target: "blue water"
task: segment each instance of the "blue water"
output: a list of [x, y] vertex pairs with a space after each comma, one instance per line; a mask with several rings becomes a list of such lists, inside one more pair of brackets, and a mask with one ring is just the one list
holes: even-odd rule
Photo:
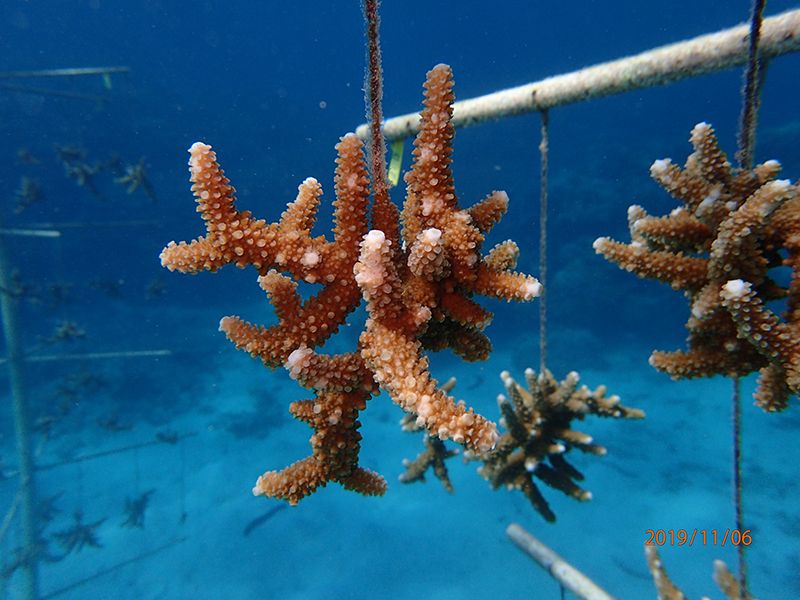
[[[669, 156], [681, 164], [689, 152], [688, 133], [699, 120], [715, 124], [723, 148], [734, 154], [742, 72], [736, 70], [551, 111], [549, 297], [550, 367], [558, 377], [576, 369], [590, 387], [602, 384], [648, 414], [643, 422], [588, 420], [580, 425], [609, 450], [607, 457], [576, 457], [594, 500], [581, 504], [543, 488], [559, 520], [548, 525], [519, 492], [493, 491], [470, 464], [448, 461], [456, 493], [448, 495], [431, 474], [425, 484], [401, 485], [402, 460], [420, 452], [421, 438], [399, 431], [400, 410], [385, 396], [373, 399], [363, 415], [361, 464], [385, 475], [391, 487], [384, 498], [364, 498], [333, 484], [243, 535], [249, 522], [282, 504], [249, 494], [257, 475], [307, 456], [309, 429], [289, 416], [288, 403], [307, 396], [283, 371], [270, 372], [228, 343], [216, 329], [220, 316], [233, 314], [267, 325], [274, 319], [251, 269], [187, 276], [162, 270], [157, 255], [169, 240], [188, 240], [204, 233], [189, 190], [186, 149], [197, 139], [212, 144], [238, 192], [240, 206], [275, 221], [304, 178], [314, 175], [327, 190], [318, 231], [328, 232], [336, 140], [364, 120], [362, 19], [358, 2], [112, 2], [100, 0], [7, 1], [1, 6], [0, 71], [112, 65], [130, 66], [127, 74], [87, 78], [13, 80], [12, 84], [99, 96], [103, 102], [0, 89], [0, 173], [3, 226], [59, 228], [61, 238], [5, 237], [13, 265], [33, 291], [19, 306], [23, 345], [34, 356], [169, 349], [170, 356], [29, 363], [25, 372], [39, 464], [70, 463], [37, 473], [38, 496], [58, 509], [41, 529], [55, 562], [40, 562], [40, 595], [61, 598], [328, 598], [560, 598], [557, 584], [505, 538], [506, 525], [518, 522], [619, 598], [655, 598], [642, 550], [648, 529], [731, 529], [730, 382], [722, 378], [675, 383], [646, 364], [651, 350], [683, 347], [687, 306], [682, 296], [654, 282], [637, 279], [596, 257], [590, 245], [600, 234], [627, 240], [626, 208], [635, 202], [660, 215], [675, 205], [647, 175], [652, 160]], [[487, 2], [433, 3], [384, 2], [382, 35], [386, 116], [418, 110], [425, 71], [441, 61], [454, 67], [458, 99], [483, 94], [734, 25], [747, 17], [747, 2]], [[751, 591], [761, 599], [800, 598], [800, 485], [797, 399], [784, 414], [767, 415], [748, 402], [755, 380], [743, 383], [745, 518], [754, 538], [748, 552]], [[521, 270], [538, 272], [538, 117], [526, 115], [457, 132], [454, 168], [457, 190], [464, 207], [496, 188], [509, 192], [511, 208], [486, 245], [512, 237], [522, 247]], [[488, 332], [496, 351], [487, 363], [465, 365], [450, 355], [433, 356], [434, 376], [458, 376], [457, 396], [494, 419], [503, 368], [521, 379], [524, 367], [538, 365], [538, 306], [485, 302], [496, 317]], [[800, 176], [799, 55], [789, 55], [770, 63], [763, 94], [756, 160], [779, 159], [792, 182]], [[157, 202], [140, 190], [128, 195], [107, 169], [96, 176], [97, 195], [66, 177], [53, 146], [82, 147], [88, 164], [144, 159]], [[662, 547], [669, 574], [689, 597], [722, 597], [710, 577], [715, 557], [736, 566], [731, 546]], [[13, 503], [18, 484], [10, 401], [0, 405], [0, 518]], [[65, 555], [57, 535], [74, 525], [76, 510], [94, 528], [99, 545]], [[38, 181], [44, 199], [15, 214], [14, 193], [25, 176]], [[160, 431], [191, 435], [174, 444], [157, 444], [80, 462], [75, 457], [150, 442]], [[0, 568], [6, 571], [22, 541], [16, 515], [0, 541]], [[125, 527], [125, 502], [151, 491], [143, 528]], [[332, 346], [351, 348], [364, 316], [358, 312]], [[73, 322], [85, 335], [65, 342], [48, 339], [63, 321]], [[21, 576], [0, 577], [0, 598], [20, 598]], [[797, 7], [792, 1], [772, 1], [769, 15]], [[45, 436], [40, 420], [56, 415]]]

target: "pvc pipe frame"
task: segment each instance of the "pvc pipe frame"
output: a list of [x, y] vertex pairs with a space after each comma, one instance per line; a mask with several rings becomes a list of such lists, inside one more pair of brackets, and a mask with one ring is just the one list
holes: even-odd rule
[[[5, 292], [0, 292], [0, 317], [8, 358], [9, 377], [11, 390], [11, 405], [13, 412], [20, 483], [20, 499], [22, 540], [22, 552], [26, 553], [26, 560], [21, 567], [21, 580], [18, 586], [18, 597], [24, 600], [36, 600], [38, 596], [38, 560], [36, 549], [39, 533], [36, 515], [34, 458], [31, 446], [31, 436], [27, 397], [24, 381], [24, 358], [17, 314], [17, 299]], [[11, 288], [10, 263], [3, 240], [0, 237], [0, 289], [7, 290]]]
[[555, 552], [516, 523], [512, 523], [507, 528], [506, 532], [508, 536], [518, 547], [535, 561], [565, 588], [582, 600], [613, 600], [613, 597], [579, 571], [573, 567]]
[[[748, 57], [749, 24], [739, 26], [650, 50], [639, 54], [596, 65], [579, 70], [455, 103], [453, 121], [455, 127], [463, 127], [486, 121], [550, 108], [664, 84], [745, 64]], [[761, 30], [760, 57], [767, 59], [800, 50], [800, 8], [764, 19]], [[383, 129], [385, 138], [390, 141], [415, 135], [419, 127], [419, 113], [411, 113], [386, 120]], [[369, 137], [368, 125], [362, 124], [355, 131], [362, 140]]]

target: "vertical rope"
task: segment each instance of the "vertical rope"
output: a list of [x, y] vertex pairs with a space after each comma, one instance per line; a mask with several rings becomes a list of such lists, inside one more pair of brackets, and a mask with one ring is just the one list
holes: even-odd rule
[[[759, 57], [760, 32], [766, 0], [753, 0], [750, 13], [750, 23], [748, 59], [742, 92], [742, 106], [739, 129], [737, 158], [741, 167], [748, 170], [753, 168], [757, 115], [760, 104], [760, 93], [763, 82], [763, 72]], [[744, 530], [743, 504], [742, 499], [742, 443], [740, 381], [738, 377], [733, 377], [732, 403], [733, 497], [735, 516], [735, 526], [740, 532]], [[744, 544], [738, 544], [737, 549], [739, 582], [742, 598], [747, 595], [747, 576]]]
[[378, 12], [379, 6], [379, 0], [364, 0], [363, 9], [367, 27], [366, 33], [367, 43], [367, 69], [365, 75], [365, 96], [370, 132], [370, 161], [374, 188], [376, 195], [384, 193], [388, 189], [385, 160], [385, 144], [382, 132], [382, 77], [381, 54], [379, 34], [380, 21]]
[[138, 448], [134, 450], [134, 490], [136, 495], [138, 496], [140, 489], [140, 469], [139, 450]]
[[0, 236], [0, 316], [8, 360], [9, 378], [15, 433], [20, 486], [20, 504], [22, 539], [26, 561], [21, 567], [22, 579], [19, 588], [19, 597], [26, 600], [33, 600], [38, 597], [38, 561], [37, 550], [39, 535], [36, 513], [35, 462], [33, 454], [26, 388], [24, 380], [24, 352], [22, 347], [17, 310], [17, 299], [6, 291], [14, 288], [11, 279], [11, 265], [2, 236]]
[[[399, 222], [399, 213], [397, 207], [391, 201], [385, 160], [386, 150], [382, 127], [383, 122], [382, 107], [383, 84], [379, 30], [380, 23], [379, 12], [379, 0], [364, 0], [362, 6], [366, 24], [367, 66], [365, 77], [365, 96], [369, 126], [369, 158], [373, 189], [372, 227], [382, 231], [398, 248], [400, 243]], [[398, 260], [401, 256], [399, 252], [396, 256]]]
[[742, 168], [750, 170], [753, 166], [755, 141], [755, 134], [760, 97], [761, 85], [763, 81], [761, 74], [762, 65], [759, 56], [759, 48], [760, 32], [766, 0], [753, 0], [751, 9], [748, 57], [748, 61], [744, 76], [742, 95], [743, 101], [738, 138], [738, 160]]
[[185, 478], [185, 449], [184, 442], [180, 440], [180, 450], [179, 448], [180, 456], [179, 481], [180, 507], [180, 518], [179, 520], [181, 524], [185, 523], [187, 518], [186, 503]]
[[541, 128], [539, 148], [540, 156], [540, 203], [539, 268], [539, 278], [542, 288], [539, 298], [539, 326], [540, 374], [545, 372], [547, 363], [547, 285], [547, 233], [548, 199], [549, 144], [549, 114], [547, 110], [540, 111], [541, 119]]
[[[742, 479], [741, 422], [740, 379], [734, 376], [733, 381], [732, 410], [733, 457], [733, 493], [735, 512], [735, 527], [740, 533], [744, 531], [744, 524], [742, 494]], [[745, 556], [745, 544], [739, 544], [737, 548], [739, 579], [741, 594], [744, 599], [747, 593], [747, 578]]]

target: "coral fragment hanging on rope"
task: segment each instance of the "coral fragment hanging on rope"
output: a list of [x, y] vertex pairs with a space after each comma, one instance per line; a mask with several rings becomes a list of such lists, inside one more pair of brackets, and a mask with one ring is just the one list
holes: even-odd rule
[[592, 494], [575, 483], [583, 480], [584, 475], [565, 458], [571, 448], [595, 455], [606, 455], [606, 448], [595, 443], [591, 435], [572, 429], [573, 420], [582, 420], [588, 415], [627, 419], [641, 419], [645, 416], [642, 410], [623, 406], [617, 395], [607, 396], [605, 386], [600, 386], [594, 390], [579, 384], [579, 375], [573, 371], [558, 383], [548, 369], [539, 375], [531, 368], [525, 372], [526, 388], [517, 383], [506, 370], [500, 374], [508, 395], [498, 395], [498, 404], [502, 414], [501, 425], [506, 429], [493, 450], [478, 458], [485, 462], [479, 471], [496, 489], [502, 486], [522, 491], [537, 511], [548, 521], [555, 521], [555, 515], [536, 484], [538, 480], [580, 501], [590, 500]]
[[[666, 159], [654, 161], [650, 171], [653, 178], [682, 205], [664, 217], [649, 216], [641, 206], [631, 206], [627, 212], [632, 243], [625, 244], [601, 237], [594, 242], [595, 251], [624, 269], [642, 277], [656, 279], [686, 293], [692, 311], [686, 326], [689, 332], [687, 351], [653, 352], [649, 361], [655, 368], [679, 379], [717, 375], [742, 376], [761, 370], [755, 402], [767, 412], [785, 409], [790, 395], [800, 393], [800, 287], [798, 269], [800, 257], [800, 192], [787, 180], [776, 180], [781, 164], [771, 159], [749, 170], [734, 168], [720, 148], [711, 125], [700, 123], [693, 128], [690, 140], [694, 148], [683, 169]], [[784, 323], [766, 307], [765, 302], [787, 299]], [[792, 270], [788, 285], [773, 277], [773, 269], [786, 265]]]
[[[485, 234], [507, 210], [508, 197], [497, 191], [469, 209], [459, 208], [451, 170], [453, 85], [451, 68], [441, 64], [428, 73], [421, 129], [415, 141], [414, 163], [406, 178], [408, 189], [400, 220], [389, 198], [377, 198], [368, 215], [369, 184], [361, 143], [352, 133], [343, 137], [338, 146], [333, 241], [311, 234], [322, 192], [317, 180], [307, 178], [277, 223], [269, 223], [235, 207], [234, 189], [219, 166], [211, 147], [198, 142], [190, 148], [190, 173], [199, 212], [206, 223], [207, 235], [191, 242], [171, 243], [161, 253], [162, 266], [184, 272], [215, 271], [225, 265], [253, 266], [280, 322], [271, 328], [259, 327], [236, 317], [223, 317], [219, 327], [238, 348], [243, 349], [270, 367], [284, 366], [298, 383], [313, 392], [315, 398], [292, 403], [290, 413], [312, 427], [312, 455], [280, 471], [269, 471], [259, 478], [253, 493], [283, 499], [294, 504], [331, 480], [362, 494], [381, 495], [387, 487], [381, 476], [358, 466], [360, 439], [358, 414], [381, 388], [431, 435], [452, 440], [479, 454], [490, 450], [497, 441], [496, 425], [449, 395], [431, 375], [425, 351], [449, 348], [467, 360], [485, 359], [492, 346], [483, 332], [492, 315], [473, 300], [475, 294], [526, 302], [538, 296], [541, 287], [535, 278], [513, 271], [518, 250], [512, 241], [502, 243], [485, 256], [480, 253]], [[316, 352], [364, 298], [369, 316], [355, 352], [332, 356]], [[295, 290], [299, 281], [323, 286], [317, 294], [304, 301]], [[366, 232], [369, 215], [375, 229]]]

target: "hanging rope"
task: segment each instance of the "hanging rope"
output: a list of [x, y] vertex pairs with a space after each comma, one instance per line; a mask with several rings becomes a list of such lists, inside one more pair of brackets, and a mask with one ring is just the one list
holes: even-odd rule
[[[735, 512], [735, 527], [741, 534], [744, 530], [743, 506], [742, 497], [742, 475], [741, 422], [740, 378], [734, 376], [733, 381], [732, 412], [733, 458], [733, 493]], [[745, 555], [745, 544], [737, 544], [737, 551], [740, 589], [744, 598], [747, 593], [747, 581]]]
[[548, 288], [547, 277], [547, 232], [548, 198], [549, 145], [549, 114], [547, 110], [540, 111], [541, 119], [541, 124], [539, 149], [540, 155], [540, 224], [539, 247], [539, 278], [542, 288], [539, 298], [539, 326], [540, 374], [545, 373], [547, 361], [547, 305], [546, 301]]
[[380, 230], [399, 247], [400, 236], [399, 229], [399, 211], [390, 198], [385, 156], [386, 152], [384, 136], [382, 131], [383, 117], [382, 109], [383, 75], [381, 66], [379, 0], [364, 0], [362, 5], [366, 27], [367, 57], [367, 67], [365, 75], [365, 94], [367, 105], [367, 117], [369, 121], [369, 155], [373, 189], [372, 228]]
[[[753, 169], [757, 119], [757, 115], [760, 104], [760, 94], [763, 82], [763, 72], [760, 57], [760, 48], [761, 32], [765, 0], [753, 0], [751, 8], [747, 66], [745, 71], [742, 95], [742, 106], [739, 133], [737, 158], [742, 169]], [[742, 436], [740, 382], [739, 377], [733, 377], [732, 406], [733, 498], [735, 517], [735, 528], [740, 532], [744, 531], [742, 488]], [[747, 597], [747, 574], [744, 544], [739, 544], [737, 548], [739, 583], [742, 595]]]
[[185, 523], [188, 515], [186, 508], [185, 472], [185, 447], [182, 441], [179, 446], [180, 460], [179, 476], [180, 514], [179, 521], [181, 524]]
[[745, 71], [742, 95], [743, 102], [738, 139], [738, 159], [741, 167], [748, 170], [753, 168], [755, 137], [757, 122], [757, 115], [760, 104], [760, 95], [762, 80], [761, 73], [762, 67], [760, 57], [759, 45], [765, 0], [754, 0], [751, 9], [747, 67]]

